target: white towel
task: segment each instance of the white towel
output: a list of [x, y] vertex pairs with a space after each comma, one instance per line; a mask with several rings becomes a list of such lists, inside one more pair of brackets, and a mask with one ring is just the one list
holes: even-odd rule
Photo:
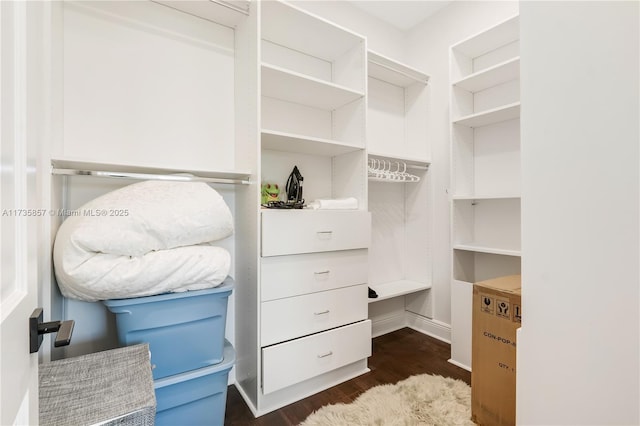
[[352, 196], [347, 198], [337, 199], [318, 199], [308, 204], [306, 208], [315, 209], [358, 209], [358, 200]]

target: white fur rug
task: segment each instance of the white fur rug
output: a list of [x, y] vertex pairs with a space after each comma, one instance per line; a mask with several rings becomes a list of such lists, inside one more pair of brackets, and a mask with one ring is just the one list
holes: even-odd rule
[[349, 404], [326, 405], [310, 415], [300, 426], [377, 425], [383, 426], [398, 425], [406, 426], [411, 425], [432, 426], [475, 425], [471, 420], [471, 389], [464, 381], [425, 374], [410, 377], [393, 385], [380, 385], [370, 389], [361, 395], [353, 402]]

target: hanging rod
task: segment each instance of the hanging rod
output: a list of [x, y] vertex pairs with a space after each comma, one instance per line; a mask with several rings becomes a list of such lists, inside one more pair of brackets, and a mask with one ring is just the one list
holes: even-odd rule
[[[249, 10], [243, 8], [232, 4], [226, 1], [218, 0], [208, 0], [223, 7], [225, 7], [248, 16], [249, 14]], [[247, 2], [247, 7], [249, 6], [249, 2]]]
[[408, 169], [422, 170], [426, 171], [430, 168], [429, 167], [428, 165], [424, 166], [420, 165], [415, 165], [407, 164], [406, 167]]
[[248, 180], [244, 179], [218, 178], [212, 177], [204, 177], [186, 174], [156, 174], [146, 173], [124, 172], [102, 171], [82, 170], [52, 167], [52, 174], [57, 175], [84, 176], [88, 176], [123, 179], [151, 180], [185, 182], [201, 182], [210, 183], [233, 184], [241, 184], [246, 185], [252, 183]]

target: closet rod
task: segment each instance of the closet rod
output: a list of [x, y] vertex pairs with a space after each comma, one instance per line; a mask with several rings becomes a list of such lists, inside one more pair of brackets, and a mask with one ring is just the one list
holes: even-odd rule
[[428, 164], [427, 166], [415, 165], [407, 164], [407, 169], [423, 170], [427, 171], [429, 168]]
[[225, 1], [217, 0], [210, 0], [210, 1], [219, 5], [230, 9], [237, 12], [244, 14], [248, 16], [249, 15], [249, 11], [240, 7], [236, 6]]
[[52, 168], [52, 174], [57, 175], [64, 175], [89, 176], [126, 179], [149, 180], [171, 181], [184, 182], [201, 182], [210, 183], [233, 184], [250, 184], [250, 180], [240, 179], [219, 178], [188, 175], [159, 174], [122, 172], [100, 171], [78, 170], [74, 169]]
[[428, 78], [426, 79], [418, 78], [414, 75], [405, 72], [393, 67], [376, 61], [372, 59], [369, 59], [369, 62], [376, 65], [404, 76], [410, 79], [423, 84], [427, 85], [428, 83]]

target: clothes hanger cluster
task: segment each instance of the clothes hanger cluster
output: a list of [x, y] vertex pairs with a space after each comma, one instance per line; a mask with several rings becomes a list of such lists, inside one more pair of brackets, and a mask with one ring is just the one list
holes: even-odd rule
[[389, 182], [419, 182], [420, 177], [407, 172], [407, 165], [405, 162], [371, 158], [368, 161], [368, 176], [370, 180]]

